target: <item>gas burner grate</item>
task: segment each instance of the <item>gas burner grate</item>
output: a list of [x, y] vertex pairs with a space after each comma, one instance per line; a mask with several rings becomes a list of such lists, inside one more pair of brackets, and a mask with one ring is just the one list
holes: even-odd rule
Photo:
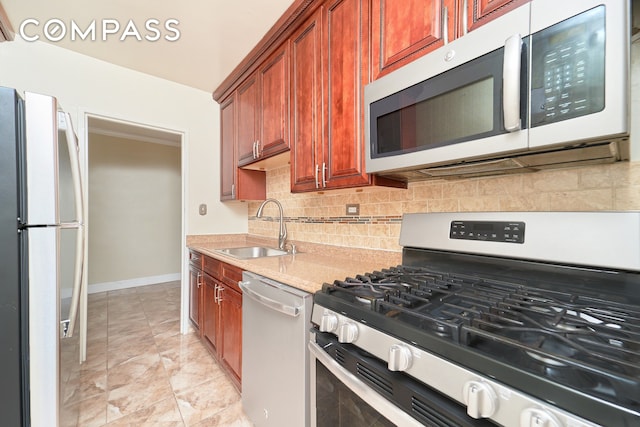
[[[506, 280], [485, 274], [479, 275], [433, 271], [429, 268], [398, 266], [366, 274], [325, 286], [322, 291], [342, 296], [353, 295], [362, 300], [364, 289], [368, 292], [366, 307], [388, 318], [424, 332], [482, 352], [491, 357], [551, 377], [570, 386], [582, 387], [611, 400], [622, 399], [630, 401], [632, 406], [640, 406], [640, 310], [638, 306], [609, 301], [592, 294], [572, 293], [570, 286], [543, 287], [533, 279]], [[579, 374], [567, 374], [574, 370]]]

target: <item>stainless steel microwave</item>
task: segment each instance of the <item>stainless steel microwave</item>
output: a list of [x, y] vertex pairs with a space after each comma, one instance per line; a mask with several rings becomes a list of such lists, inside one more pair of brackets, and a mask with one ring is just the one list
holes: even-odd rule
[[629, 158], [630, 2], [625, 0], [534, 0], [365, 86], [365, 144], [367, 172], [410, 181], [434, 177], [475, 176], [589, 163], [612, 162]]

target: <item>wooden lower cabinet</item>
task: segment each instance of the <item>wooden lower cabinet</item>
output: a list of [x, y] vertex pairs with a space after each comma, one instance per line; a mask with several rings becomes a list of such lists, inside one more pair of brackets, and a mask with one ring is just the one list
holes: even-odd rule
[[241, 382], [242, 356], [242, 294], [229, 287], [222, 287], [219, 294], [220, 306], [220, 322], [223, 327], [221, 328], [220, 345], [218, 352], [220, 360], [224, 366], [230, 373], [239, 386]]
[[205, 273], [203, 280], [204, 284], [203, 295], [203, 318], [201, 332], [202, 330], [202, 338], [207, 346], [214, 354], [217, 352], [218, 344], [218, 334], [220, 321], [220, 309], [217, 300], [218, 283], [212, 277]]
[[[205, 345], [227, 373], [236, 387], [241, 390], [242, 331], [242, 294], [237, 282], [242, 275], [242, 270], [236, 267], [205, 256], [204, 259], [205, 271], [202, 276], [202, 312], [200, 324], [201, 338]], [[214, 268], [207, 268], [207, 266], [214, 266]]]
[[200, 330], [201, 317], [202, 311], [202, 294], [203, 290], [202, 283], [203, 278], [202, 261], [202, 257], [198, 252], [190, 251], [189, 274], [189, 286], [190, 290], [189, 305], [189, 317], [192, 324], [196, 331]]

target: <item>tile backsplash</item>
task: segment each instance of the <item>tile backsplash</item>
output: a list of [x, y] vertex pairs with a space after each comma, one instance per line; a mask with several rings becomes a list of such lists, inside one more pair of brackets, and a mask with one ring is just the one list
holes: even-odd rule
[[[277, 199], [282, 203], [288, 232], [288, 239], [341, 246], [400, 251], [398, 240], [402, 213], [416, 212], [509, 211], [573, 211], [640, 210], [640, 162], [619, 162], [611, 165], [599, 165], [499, 176], [450, 180], [436, 180], [413, 183], [406, 189], [375, 187], [296, 194], [290, 192], [290, 171], [289, 166], [267, 171], [267, 197]], [[273, 204], [265, 205], [264, 218], [254, 217], [260, 202], [250, 202], [249, 207], [249, 234], [271, 237], [278, 235], [278, 211]], [[359, 216], [346, 215], [346, 204], [359, 204]]]

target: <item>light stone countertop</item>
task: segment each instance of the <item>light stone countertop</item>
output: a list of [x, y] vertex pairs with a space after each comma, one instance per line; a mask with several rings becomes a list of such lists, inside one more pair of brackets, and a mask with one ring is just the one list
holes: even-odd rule
[[191, 249], [211, 257], [302, 290], [312, 293], [320, 290], [324, 282], [331, 283], [336, 279], [341, 280], [351, 276], [397, 265], [401, 263], [401, 252], [371, 250], [333, 246], [294, 241], [289, 243], [294, 243], [299, 252], [294, 255], [288, 255], [241, 260], [216, 251], [216, 249], [235, 247], [254, 246], [260, 246], [277, 247], [277, 240], [243, 234], [233, 235], [209, 235], [187, 236], [187, 246]]

